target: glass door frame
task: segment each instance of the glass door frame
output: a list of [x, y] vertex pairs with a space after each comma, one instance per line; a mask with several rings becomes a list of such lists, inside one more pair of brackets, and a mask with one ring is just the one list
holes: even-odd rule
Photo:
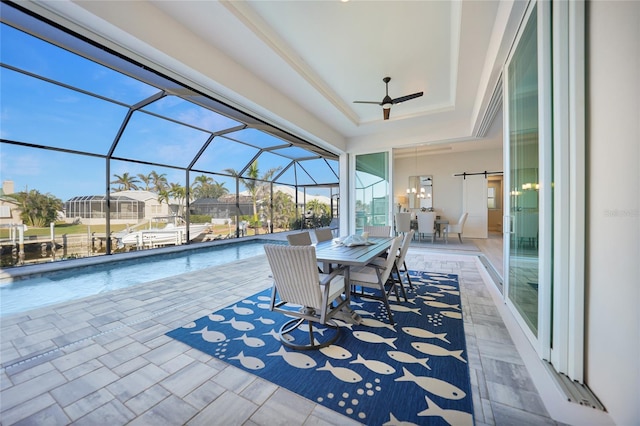
[[[553, 207], [552, 202], [552, 151], [553, 147], [551, 109], [552, 101], [551, 68], [551, 6], [549, 2], [532, 1], [529, 5], [513, 47], [503, 69], [503, 97], [505, 105], [503, 109], [504, 135], [504, 212], [503, 229], [504, 277], [504, 287], [503, 298], [521, 328], [541, 358], [549, 359], [551, 347], [552, 270], [551, 231]], [[513, 219], [510, 213], [512, 208], [511, 191], [511, 151], [509, 141], [510, 130], [509, 113], [509, 80], [508, 69], [514, 58], [527, 22], [533, 17], [536, 12], [537, 22], [536, 35], [537, 39], [538, 101], [538, 146], [539, 190], [538, 275], [537, 334], [534, 333], [509, 297], [510, 285], [509, 266], [511, 247], [511, 231]]]
[[348, 230], [346, 235], [350, 235], [357, 232], [356, 215], [356, 203], [357, 199], [356, 164], [357, 157], [362, 155], [377, 154], [386, 154], [387, 167], [386, 172], [388, 177], [387, 184], [387, 199], [386, 224], [390, 226], [393, 222], [392, 219], [393, 199], [391, 195], [393, 186], [393, 153], [391, 149], [388, 150], [381, 150], [357, 152], [350, 153], [348, 160], [350, 172], [348, 210]]

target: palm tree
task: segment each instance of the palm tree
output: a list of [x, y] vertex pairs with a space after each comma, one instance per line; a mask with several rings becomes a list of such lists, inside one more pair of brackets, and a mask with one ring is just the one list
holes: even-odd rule
[[153, 185], [151, 188], [152, 192], [160, 193], [160, 191], [164, 190], [168, 187], [168, 183], [166, 178], [166, 174], [158, 174], [154, 169], [150, 174]]
[[237, 178], [245, 186], [251, 197], [253, 208], [253, 220], [254, 226], [258, 221], [257, 204], [259, 200], [263, 198], [269, 185], [270, 181], [273, 176], [281, 167], [269, 169], [259, 180], [259, 172], [257, 159], [248, 167], [246, 174], [247, 177], [241, 177], [237, 171], [233, 169], [225, 169], [225, 172]]
[[273, 207], [273, 212], [267, 210], [267, 212], [273, 219], [273, 227], [281, 229], [288, 229], [291, 219], [295, 218], [296, 210], [295, 202], [293, 200], [292, 196], [281, 191], [276, 191], [273, 195], [272, 203]]
[[183, 204], [185, 200], [186, 196], [186, 188], [178, 183], [170, 183], [169, 186], [168, 194], [176, 199], [178, 204], [178, 216], [183, 216], [183, 208], [184, 208]]
[[136, 184], [140, 182], [136, 177], [130, 176], [128, 172], [126, 172], [121, 175], [114, 174], [115, 180], [109, 183], [119, 185], [117, 191], [129, 190], [137, 190], [138, 188]]
[[150, 189], [150, 185], [153, 179], [151, 174], [146, 174], [148, 175], [142, 174], [137, 174], [138, 178], [145, 184], [144, 189], [145, 191], [149, 191]]
[[327, 216], [330, 214], [330, 208], [328, 204], [322, 203], [316, 199], [310, 201], [306, 203], [306, 210], [313, 212], [314, 216], [318, 217]]

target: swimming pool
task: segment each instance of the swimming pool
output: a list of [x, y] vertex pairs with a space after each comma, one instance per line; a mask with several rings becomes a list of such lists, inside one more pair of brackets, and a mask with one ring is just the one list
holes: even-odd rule
[[201, 248], [191, 249], [172, 253], [147, 256], [136, 259], [115, 261], [96, 265], [72, 268], [17, 280], [0, 286], [0, 317], [71, 300], [128, 287], [134, 285], [165, 278], [264, 254], [263, 244], [267, 243], [286, 244], [282, 241], [260, 240], [254, 240]]

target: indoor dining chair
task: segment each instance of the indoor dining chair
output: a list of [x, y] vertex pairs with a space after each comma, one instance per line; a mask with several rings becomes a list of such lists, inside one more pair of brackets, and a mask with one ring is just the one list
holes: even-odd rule
[[417, 212], [418, 232], [418, 236], [421, 242], [423, 236], [430, 236], [432, 243], [435, 241], [435, 216], [436, 216], [434, 212]]
[[411, 219], [412, 213], [408, 212], [399, 212], [395, 214], [395, 220], [396, 234], [401, 234], [399, 233], [405, 234], [411, 230]]
[[448, 233], [457, 233], [461, 244], [463, 242], [462, 237], [464, 226], [468, 216], [468, 212], [464, 212], [460, 217], [456, 224], [449, 224], [445, 229], [445, 238], [448, 242]]

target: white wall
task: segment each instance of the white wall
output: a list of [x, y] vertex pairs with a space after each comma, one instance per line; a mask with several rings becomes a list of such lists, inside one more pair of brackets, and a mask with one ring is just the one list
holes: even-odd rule
[[433, 175], [433, 187], [434, 207], [437, 213], [455, 223], [462, 212], [462, 186], [463, 178], [453, 175], [464, 172], [471, 173], [489, 171], [502, 171], [502, 148], [483, 151], [453, 152], [446, 154], [439, 154], [423, 155], [416, 157], [412, 156], [408, 158], [394, 159], [393, 170], [393, 196], [395, 202], [397, 195], [406, 195], [406, 189], [409, 183], [409, 176], [420, 175]]
[[587, 166], [587, 297], [586, 382], [603, 403], [616, 423], [620, 425], [637, 425], [640, 420], [640, 255], [639, 199], [640, 177], [640, 1], [587, 2], [588, 13], [587, 134], [588, 161]]

